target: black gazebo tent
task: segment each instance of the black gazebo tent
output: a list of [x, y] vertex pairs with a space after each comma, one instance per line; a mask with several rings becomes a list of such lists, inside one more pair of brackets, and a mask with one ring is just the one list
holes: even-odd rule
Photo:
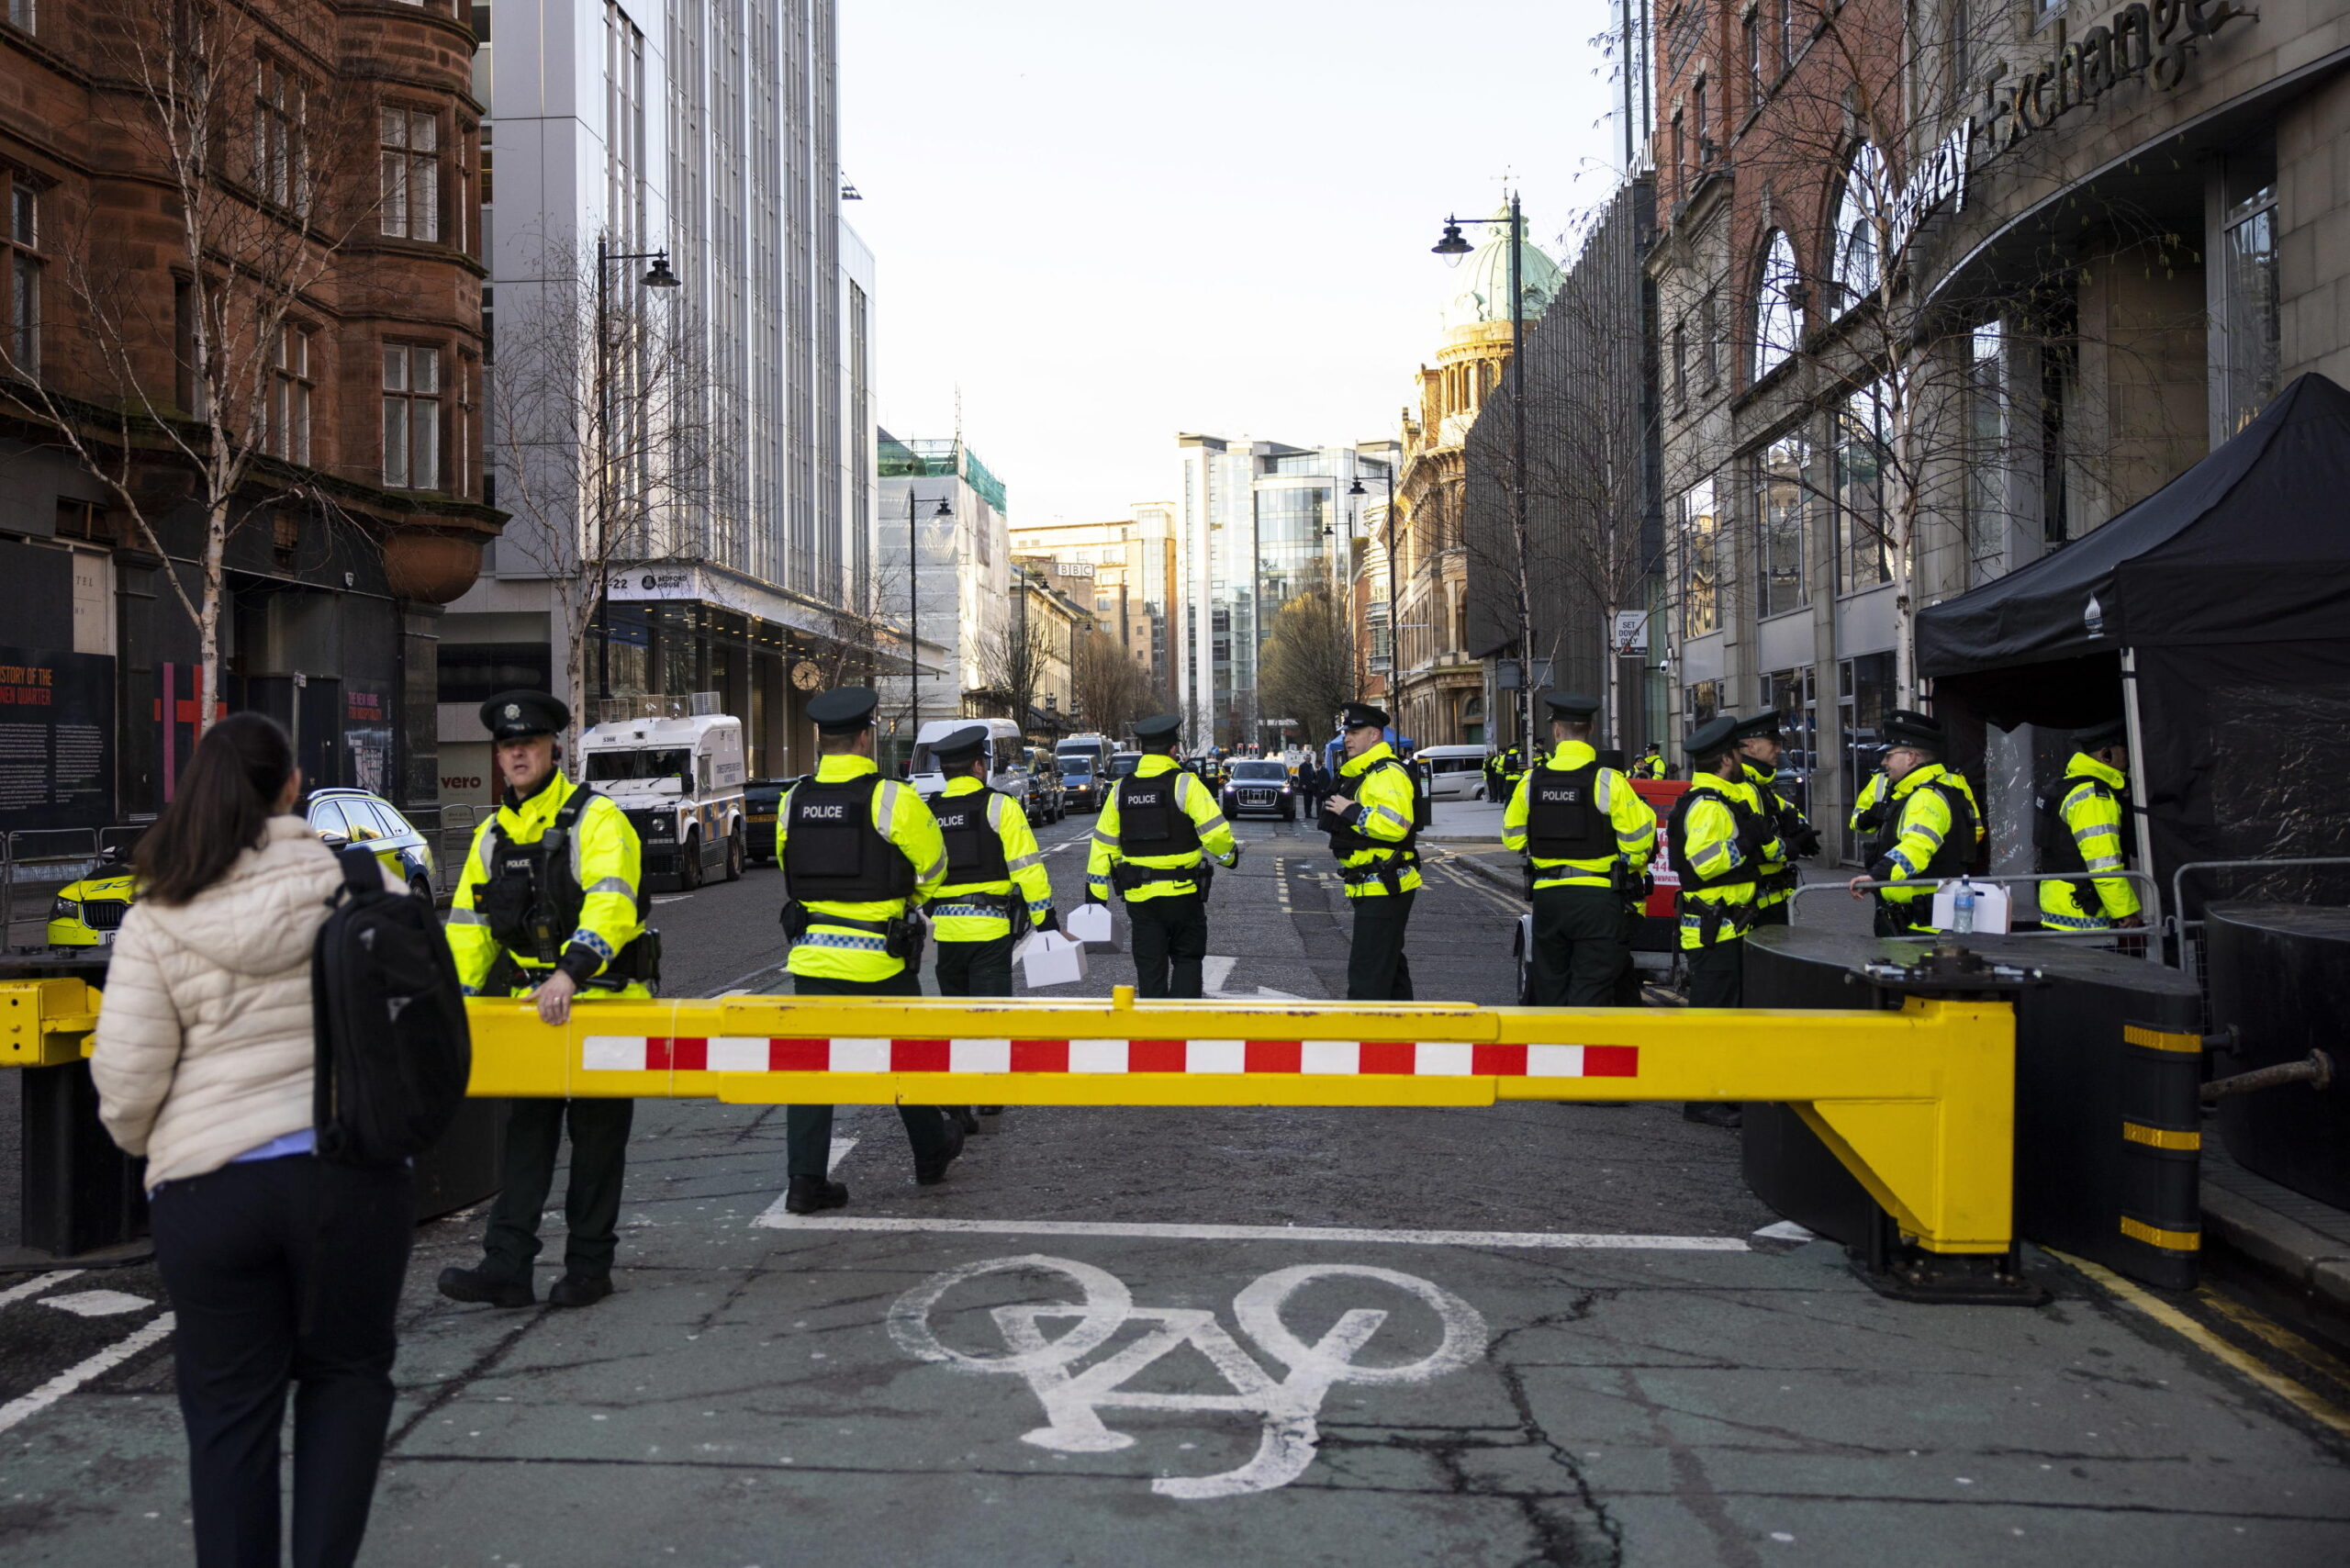
[[1918, 618], [1917, 671], [1934, 680], [1935, 707], [1946, 721], [2076, 727], [2123, 713], [2131, 723], [2133, 791], [2145, 813], [2141, 861], [2164, 877], [2185, 861], [2350, 854], [2350, 393], [2324, 375], [2298, 378], [2255, 420], [2169, 484], [2076, 543], [1980, 588], [1923, 610]]

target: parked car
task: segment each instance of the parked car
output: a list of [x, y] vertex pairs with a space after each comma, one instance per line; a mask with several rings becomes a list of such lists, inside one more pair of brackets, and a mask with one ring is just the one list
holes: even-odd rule
[[801, 779], [795, 778], [748, 780], [744, 789], [744, 819], [747, 837], [746, 858], [755, 862], [767, 862], [774, 859], [778, 815], [782, 796]]
[[[386, 800], [359, 789], [331, 788], [312, 791], [305, 812], [309, 824], [331, 848], [357, 843], [367, 846], [386, 868], [400, 877], [416, 895], [431, 902], [435, 894], [435, 862], [426, 838]], [[50, 947], [73, 950], [110, 946], [134, 898], [134, 880], [125, 848], [88, 877], [62, 888], [53, 898], [45, 936]]]
[[1486, 795], [1484, 768], [1492, 749], [1483, 745], [1450, 745], [1423, 747], [1416, 756], [1427, 767], [1432, 798], [1437, 801], [1483, 801]]
[[1023, 803], [1031, 824], [1058, 823], [1067, 815], [1066, 796], [1051, 753], [1041, 747], [1030, 747], [1027, 755]]
[[1225, 816], [1236, 819], [1248, 812], [1259, 812], [1277, 816], [1285, 823], [1296, 820], [1297, 794], [1287, 766], [1278, 760], [1267, 758], [1239, 758], [1227, 763], [1219, 799]]

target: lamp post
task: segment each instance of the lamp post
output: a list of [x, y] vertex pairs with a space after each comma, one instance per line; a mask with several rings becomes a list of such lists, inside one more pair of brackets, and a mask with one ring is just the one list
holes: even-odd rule
[[[909, 616], [907, 644], [909, 687], [909, 757], [919, 733], [919, 678], [918, 636], [920, 555], [918, 532], [918, 499], [912, 483], [907, 491], [909, 543]], [[954, 515], [945, 495], [939, 497], [933, 519], [948, 519]]]
[[641, 281], [643, 286], [664, 290], [681, 286], [681, 281], [670, 269], [666, 249], [644, 252], [612, 252], [607, 237], [599, 233], [597, 243], [594, 330], [596, 333], [595, 385], [596, 431], [596, 561], [599, 577], [595, 622], [598, 651], [598, 696], [599, 702], [610, 698], [608, 606], [609, 602], [611, 464], [609, 447], [610, 403], [609, 369], [610, 333], [608, 279], [613, 264], [643, 261], [651, 263]]
[[[1384, 675], [1385, 686], [1384, 694], [1392, 710], [1396, 708], [1397, 678], [1400, 663], [1400, 651], [1394, 554], [1395, 463], [1391, 461], [1384, 465], [1387, 504], [1383, 521], [1383, 530], [1387, 573], [1387, 601], [1390, 646], [1389, 661]], [[1351, 482], [1348, 493], [1350, 498], [1364, 498], [1367, 494], [1359, 475]]]
[[[1525, 501], [1525, 447], [1526, 410], [1524, 392], [1522, 257], [1524, 243], [1524, 221], [1518, 195], [1511, 194], [1507, 217], [1467, 221], [1486, 225], [1508, 224], [1510, 237], [1509, 295], [1511, 328], [1512, 476], [1510, 488], [1511, 518], [1516, 566], [1516, 614], [1519, 649], [1521, 742], [1530, 750], [1534, 743], [1533, 639], [1530, 598], [1530, 551]], [[1461, 234], [1462, 220], [1448, 216], [1439, 241], [1431, 251], [1450, 260], [1471, 253], [1472, 248]]]

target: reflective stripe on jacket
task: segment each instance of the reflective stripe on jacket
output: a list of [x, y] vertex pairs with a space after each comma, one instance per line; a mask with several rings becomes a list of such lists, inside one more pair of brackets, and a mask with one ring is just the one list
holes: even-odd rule
[[[1759, 813], [1766, 812], [1758, 789], [1749, 780], [1731, 781], [1700, 771], [1693, 781], [1691, 794], [1696, 798], [1683, 814], [1681, 853], [1698, 879], [1694, 884], [1684, 879], [1676, 897], [1680, 946], [1684, 950], [1695, 950], [1742, 938], [1751, 923], [1758, 886], [1751, 879], [1712, 885], [1747, 867], [1747, 856], [1738, 843], [1739, 818], [1727, 801], [1738, 801]], [[1757, 853], [1765, 856], [1776, 843], [1775, 837]]]
[[[1337, 858], [1343, 872], [1353, 873], [1395, 868], [1393, 893], [1415, 891], [1422, 885], [1415, 851], [1407, 850], [1416, 811], [1416, 787], [1412, 774], [1384, 740], [1342, 764], [1333, 792], [1349, 797], [1355, 804], [1336, 816], [1357, 833], [1379, 843], [1348, 852]], [[1391, 889], [1382, 878], [1346, 881], [1345, 893], [1349, 898], [1390, 896]], [[1382, 767], [1382, 762], [1396, 762], [1394, 767]]]
[[[1009, 879], [993, 881], [943, 884], [934, 892], [929, 911], [934, 938], [941, 943], [990, 941], [1008, 936], [1012, 928], [1009, 915], [986, 906], [957, 902], [971, 895], [1010, 895], [1016, 886], [1027, 906], [1031, 923], [1040, 922], [1052, 906], [1051, 890], [1043, 856], [1020, 802], [998, 791], [987, 802], [987, 826], [1000, 837]], [[942, 793], [945, 798], [956, 798], [987, 790], [979, 779], [966, 776], [951, 780]]]
[[1959, 776], [1951, 773], [1939, 762], [1918, 767], [1891, 787], [1888, 808], [1896, 814], [1894, 834], [1888, 846], [1868, 870], [1872, 879], [1915, 885], [1877, 890], [1877, 896], [1891, 908], [1897, 919], [1920, 929], [1929, 913], [1936, 880], [1928, 870], [1954, 826], [1950, 806], [1941, 790], [1926, 786], [1938, 783], [1956, 788], [1972, 801], [1972, 794]]

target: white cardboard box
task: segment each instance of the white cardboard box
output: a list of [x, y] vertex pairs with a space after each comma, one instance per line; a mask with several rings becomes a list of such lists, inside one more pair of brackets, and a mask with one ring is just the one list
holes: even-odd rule
[[[1996, 884], [1969, 882], [1975, 899], [1972, 929], [1974, 934], [1992, 935], [2010, 932], [2010, 902], [2007, 889]], [[1954, 902], [1963, 879], [1940, 882], [1933, 896], [1931, 920], [1937, 929], [1946, 933], [1953, 931]]]
[[1060, 921], [1068, 935], [1081, 943], [1088, 942], [1112, 943], [1115, 938], [1112, 913], [1107, 903], [1082, 902], [1068, 912]]
[[1087, 969], [1085, 945], [1060, 933], [1037, 931], [1028, 935], [1019, 951], [1024, 978], [1030, 990], [1084, 980]]

